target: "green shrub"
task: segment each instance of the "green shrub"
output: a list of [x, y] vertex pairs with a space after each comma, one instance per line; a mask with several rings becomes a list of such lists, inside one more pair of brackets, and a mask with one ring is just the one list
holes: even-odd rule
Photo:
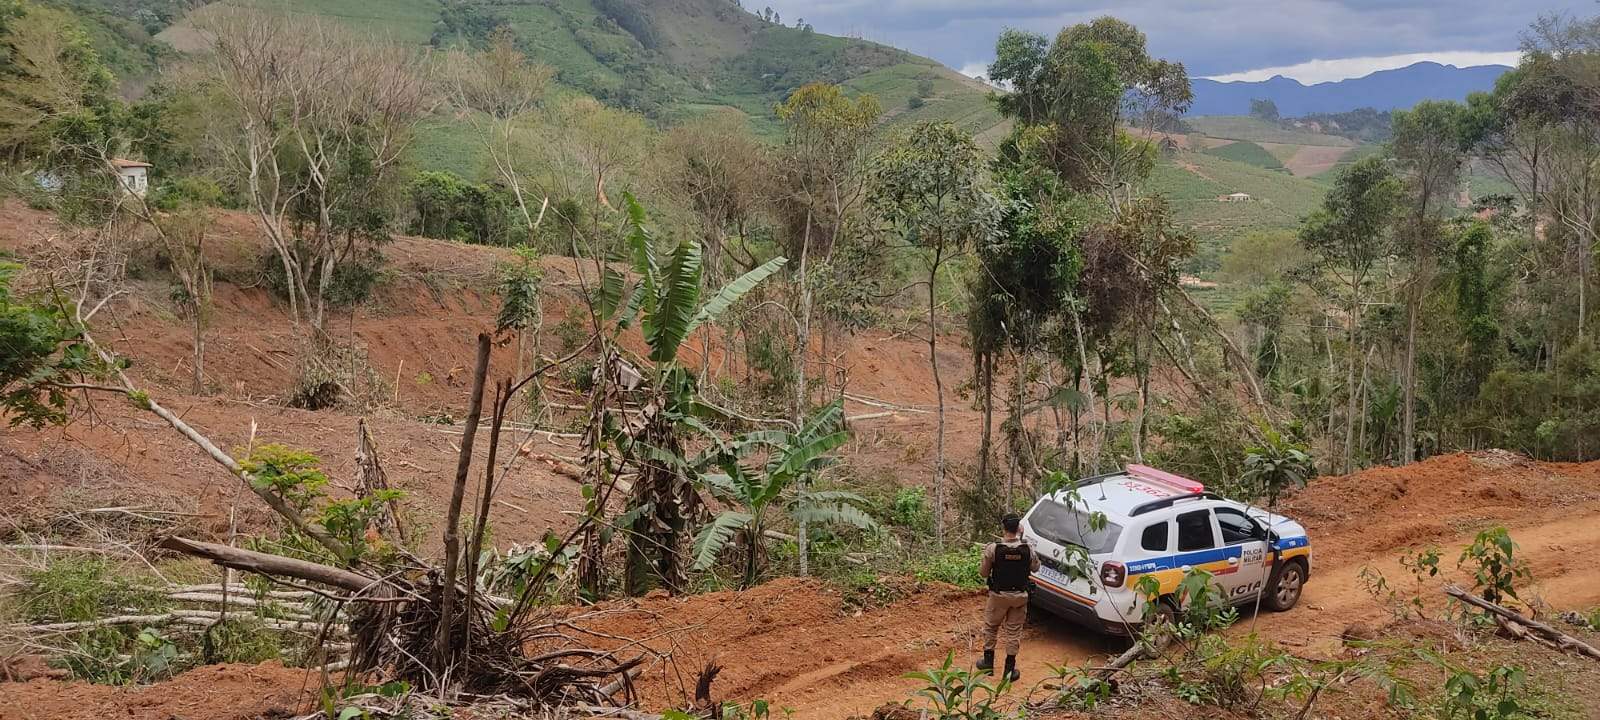
[[928, 556], [915, 563], [912, 573], [917, 580], [925, 582], [942, 582], [965, 588], [976, 589], [984, 587], [985, 583], [979, 573], [982, 551], [982, 546], [977, 543], [965, 548], [950, 550]]
[[926, 532], [932, 529], [933, 521], [932, 512], [927, 503], [926, 490], [921, 487], [906, 487], [900, 489], [893, 498], [889, 516], [890, 524], [916, 532]]
[[254, 664], [283, 657], [284, 649], [280, 633], [264, 626], [259, 619], [249, 616], [231, 615], [224, 621], [207, 628], [202, 641], [202, 659], [206, 664], [223, 663], [243, 663]]
[[1458, 560], [1458, 567], [1468, 569], [1474, 576], [1474, 590], [1480, 591], [1486, 601], [1498, 603], [1505, 597], [1518, 598], [1516, 585], [1531, 579], [1531, 573], [1524, 562], [1515, 556], [1516, 544], [1511, 538], [1506, 528], [1498, 526], [1478, 533], [1472, 544], [1463, 550]]
[[103, 558], [78, 556], [61, 558], [51, 562], [45, 569], [24, 575], [24, 585], [16, 598], [20, 617], [32, 623], [75, 622], [85, 621], [130, 610], [138, 612], [155, 612], [165, 608], [165, 598], [155, 591], [138, 588], [113, 574], [111, 564]]
[[195, 207], [216, 207], [224, 205], [226, 195], [223, 189], [215, 182], [206, 178], [190, 176], [185, 176], [166, 181], [159, 186], [149, 195], [149, 203], [153, 208], [170, 212], [186, 206]]

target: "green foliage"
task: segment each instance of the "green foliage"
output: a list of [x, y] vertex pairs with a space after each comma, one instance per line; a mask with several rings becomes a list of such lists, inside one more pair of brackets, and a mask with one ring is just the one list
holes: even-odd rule
[[1471, 544], [1462, 550], [1457, 565], [1473, 573], [1474, 583], [1473, 588], [1481, 592], [1483, 598], [1490, 602], [1499, 603], [1504, 598], [1518, 598], [1517, 585], [1531, 580], [1531, 573], [1525, 562], [1514, 556], [1517, 546], [1504, 527], [1498, 526], [1478, 533]]
[[35, 298], [13, 297], [13, 284], [23, 267], [0, 257], [0, 346], [7, 349], [0, 357], [0, 415], [7, 416], [11, 426], [28, 425], [36, 428], [65, 422], [71, 395], [59, 385], [75, 381], [75, 377], [103, 374], [107, 370], [89, 347], [81, 341], [83, 331], [74, 318], [70, 306], [59, 296], [46, 295]]
[[1465, 668], [1456, 667], [1440, 662], [1450, 673], [1444, 684], [1444, 698], [1438, 713], [1443, 720], [1518, 720], [1544, 716], [1530, 707], [1527, 695], [1527, 674], [1521, 667], [1512, 665], [1498, 665], [1482, 675]]
[[284, 638], [281, 632], [267, 627], [256, 618], [246, 615], [232, 614], [219, 623], [208, 626], [202, 639], [201, 662], [208, 664], [223, 663], [256, 664], [285, 656]]
[[376, 490], [361, 498], [335, 499], [327, 500], [316, 517], [316, 522], [357, 554], [353, 559], [359, 559], [362, 555], [372, 551], [386, 551], [394, 548], [385, 548], [372, 530], [380, 519], [388, 513], [391, 505], [406, 496], [403, 491], [392, 489]]
[[1216, 147], [1204, 149], [1203, 153], [1270, 170], [1285, 170], [1283, 162], [1256, 143], [1245, 141], [1237, 141]]
[[889, 509], [889, 523], [919, 533], [930, 531], [933, 526], [931, 511], [928, 505], [925, 488], [920, 487], [904, 487], [897, 490]]
[[31, 623], [81, 622], [127, 611], [158, 611], [164, 607], [165, 599], [160, 593], [137, 587], [115, 572], [112, 565], [103, 558], [79, 555], [72, 555], [53, 560], [44, 569], [24, 574], [22, 588], [15, 597], [17, 611], [21, 618]]
[[982, 675], [954, 665], [954, 653], [952, 650], [940, 666], [904, 675], [908, 679], [919, 682], [922, 686], [914, 695], [923, 700], [930, 718], [938, 720], [1000, 720], [1004, 718], [1021, 717], [1020, 712], [1008, 712], [995, 707], [999, 697], [1010, 684], [1004, 678], [998, 686], [992, 685], [982, 679]]
[[281, 498], [291, 507], [301, 512], [309, 510], [326, 495], [327, 476], [320, 470], [320, 459], [316, 455], [279, 444], [266, 444], [255, 448], [240, 463], [241, 468], [250, 475], [252, 485], [261, 490], [267, 490]]
[[1260, 428], [1262, 439], [1261, 443], [1247, 450], [1241, 480], [1244, 486], [1253, 490], [1251, 497], [1265, 497], [1269, 507], [1275, 507], [1283, 491], [1304, 487], [1317, 472], [1315, 463], [1305, 445], [1293, 442], [1276, 429], [1263, 424]]
[[[848, 441], [848, 432], [841, 430], [842, 404], [835, 402], [816, 411], [797, 432], [777, 430], [754, 431], [734, 439], [711, 460], [724, 472], [702, 475], [702, 481], [714, 497], [741, 510], [725, 510], [701, 530], [694, 542], [695, 568], [703, 571], [712, 565], [738, 532], [745, 534], [747, 544], [744, 585], [754, 585], [760, 573], [760, 547], [769, 509], [776, 508], [798, 524], [840, 524], [867, 530], [877, 525], [860, 507], [866, 503], [858, 494], [842, 491], [820, 491], [811, 489], [811, 478], [835, 462], [830, 453]], [[748, 467], [741, 459], [752, 453], [765, 451], [766, 459], [760, 469]]]
[[110, 629], [87, 633], [72, 642], [69, 652], [62, 658], [62, 663], [72, 677], [102, 684], [129, 684], [151, 682], [169, 677], [182, 669], [177, 648], [173, 642], [154, 629], [146, 628], [133, 635]]
[[994, 234], [999, 218], [999, 205], [982, 185], [982, 155], [970, 135], [948, 123], [923, 123], [903, 131], [873, 160], [869, 199], [875, 209], [903, 232], [910, 243], [921, 246], [939, 255], [952, 253], [986, 240]]
[[506, 192], [489, 185], [471, 183], [448, 171], [423, 171], [405, 189], [413, 216], [408, 231], [426, 237], [500, 246], [528, 240], [515, 209], [515, 199]]
[[943, 552], [929, 553], [917, 559], [913, 564], [911, 575], [920, 582], [941, 582], [969, 589], [977, 589], [985, 587], [985, 582], [979, 573], [983, 547], [977, 543], [967, 547], [950, 549]]
[[501, 264], [499, 291], [501, 298], [501, 306], [497, 316], [496, 327], [499, 332], [510, 330], [521, 331], [538, 319], [542, 312], [540, 293], [543, 277], [543, 270], [536, 251], [524, 246], [516, 249], [517, 262]]

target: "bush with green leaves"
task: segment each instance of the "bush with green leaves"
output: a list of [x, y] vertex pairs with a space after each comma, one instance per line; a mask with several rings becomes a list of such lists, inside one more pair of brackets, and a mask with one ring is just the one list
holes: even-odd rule
[[972, 545], [924, 555], [913, 563], [912, 576], [920, 582], [942, 582], [970, 589], [977, 589], [985, 586], [985, 582], [979, 573], [981, 558], [983, 550], [981, 545]]
[[24, 574], [22, 588], [14, 597], [15, 607], [21, 618], [31, 623], [77, 622], [92, 620], [130, 610], [141, 613], [160, 612], [166, 608], [168, 602], [160, 593], [139, 587], [117, 573], [115, 567], [103, 557], [71, 555], [53, 559], [43, 569]]
[[71, 394], [60, 386], [80, 376], [99, 374], [107, 369], [83, 340], [83, 329], [77, 323], [70, 304], [63, 297], [53, 294], [24, 298], [13, 296], [13, 286], [22, 269], [20, 264], [7, 261], [5, 254], [0, 254], [0, 347], [6, 350], [0, 354], [0, 413], [11, 426], [27, 425], [36, 428], [65, 422]]
[[1283, 492], [1305, 486], [1316, 474], [1316, 464], [1305, 445], [1293, 441], [1277, 430], [1261, 424], [1261, 442], [1247, 450], [1241, 480], [1252, 497], [1264, 498], [1269, 507], [1274, 507]]
[[[774, 511], [797, 524], [840, 524], [862, 529], [876, 528], [876, 523], [862, 508], [866, 499], [850, 491], [812, 489], [809, 480], [835, 461], [831, 453], [848, 441], [849, 433], [841, 428], [843, 415], [842, 403], [834, 402], [814, 413], [796, 433], [784, 430], [764, 430], [747, 433], [729, 442], [713, 461], [723, 472], [702, 474], [701, 480], [714, 496], [730, 506], [702, 529], [694, 541], [695, 569], [707, 570], [738, 534], [743, 536], [746, 549], [742, 583], [747, 587], [755, 583], [760, 573], [764, 533], [769, 527], [769, 511]], [[741, 459], [757, 452], [765, 452], [765, 462], [758, 468], [749, 466]]]
[[1002, 678], [998, 685], [993, 685], [984, 680], [981, 674], [955, 665], [953, 650], [946, 657], [940, 666], [904, 675], [908, 679], [918, 681], [921, 685], [914, 695], [922, 700], [929, 718], [936, 720], [997, 720], [1022, 717], [1021, 710], [1003, 710], [997, 706], [1000, 696], [1009, 686], [1010, 682]]
[[1465, 569], [1473, 575], [1473, 589], [1489, 602], [1498, 603], [1504, 598], [1518, 598], [1517, 585], [1531, 580], [1531, 573], [1526, 564], [1515, 555], [1517, 546], [1504, 526], [1497, 526], [1478, 533], [1473, 542], [1463, 550], [1458, 560], [1458, 567]]
[[1524, 669], [1518, 666], [1499, 665], [1481, 675], [1469, 669], [1447, 666], [1450, 673], [1444, 684], [1444, 697], [1438, 711], [1441, 720], [1519, 720], [1544, 716], [1531, 707], [1528, 695], [1527, 675]]
[[[401, 490], [380, 489], [358, 498], [332, 498], [327, 492], [328, 478], [321, 468], [318, 455], [271, 442], [257, 447], [239, 462], [255, 487], [281, 498], [290, 509], [326, 530], [349, 549], [350, 557], [335, 558], [338, 562], [348, 563], [391, 551], [372, 530], [385, 512], [406, 495]], [[320, 546], [307, 542], [295, 532], [288, 532], [283, 540], [289, 548], [305, 559], [326, 560]]]

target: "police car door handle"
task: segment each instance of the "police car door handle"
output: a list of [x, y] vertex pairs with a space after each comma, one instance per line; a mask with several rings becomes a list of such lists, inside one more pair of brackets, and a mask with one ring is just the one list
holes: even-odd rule
[[1236, 557], [1228, 557], [1227, 561], [1230, 565], [1234, 565], [1240, 563], [1240, 558], [1235, 556]]

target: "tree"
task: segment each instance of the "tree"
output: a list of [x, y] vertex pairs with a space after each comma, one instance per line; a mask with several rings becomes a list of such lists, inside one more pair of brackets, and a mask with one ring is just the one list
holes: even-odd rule
[[1280, 118], [1279, 111], [1274, 101], [1269, 98], [1256, 98], [1250, 100], [1250, 108], [1249, 113], [1251, 116], [1264, 121], [1274, 123], [1278, 122]]
[[[990, 80], [1011, 86], [1011, 92], [996, 98], [1001, 114], [1018, 120], [1018, 134], [1033, 126], [1045, 130], [1035, 134], [1045, 160], [1071, 189], [1096, 195], [1116, 215], [1129, 202], [1133, 185], [1150, 174], [1157, 154], [1149, 135], [1157, 126], [1185, 111], [1192, 101], [1192, 91], [1182, 64], [1149, 58], [1143, 33], [1124, 21], [1105, 17], [1062, 29], [1052, 44], [1031, 33], [1008, 31], [997, 41], [995, 62], [989, 67]], [[1146, 136], [1137, 140], [1122, 129], [1127, 122], [1139, 122]]]
[[1468, 383], [1462, 394], [1468, 398], [1476, 397], [1482, 383], [1494, 366], [1498, 352], [1497, 346], [1500, 335], [1495, 307], [1495, 290], [1490, 273], [1490, 256], [1494, 235], [1489, 225], [1480, 221], [1471, 223], [1460, 235], [1454, 249], [1455, 281], [1455, 312], [1461, 329]]
[[0, 152], [16, 160], [42, 161], [53, 169], [84, 159], [60, 156], [56, 151], [63, 147], [106, 144], [116, 129], [121, 108], [115, 99], [115, 79], [91, 46], [89, 39], [65, 10], [29, 4], [0, 9], [0, 14], [8, 17], [0, 27]]
[[937, 301], [939, 272], [951, 257], [993, 237], [999, 218], [999, 204], [984, 186], [982, 155], [969, 134], [947, 122], [920, 123], [900, 133], [872, 164], [871, 205], [901, 233], [908, 246], [919, 248], [927, 269], [928, 348], [937, 401], [938, 424], [934, 473], [936, 532], [942, 541], [944, 529], [945, 418], [943, 385], [937, 357]]
[[234, 176], [278, 256], [288, 286], [291, 316], [321, 333], [325, 320], [329, 289], [340, 266], [386, 238], [378, 208], [390, 176], [402, 159], [417, 126], [435, 105], [429, 82], [429, 65], [408, 48], [365, 41], [321, 21], [238, 9], [224, 9], [204, 15], [197, 26], [215, 39], [204, 65], [207, 76], [220, 87], [233, 125], [220, 131], [219, 141]]
[[[658, 154], [662, 161], [664, 190], [677, 196], [693, 211], [700, 224], [702, 241], [705, 247], [708, 279], [714, 282], [721, 280], [725, 254], [747, 270], [758, 265], [747, 245], [747, 236], [770, 186], [770, 158], [767, 148], [752, 134], [742, 112], [727, 110], [706, 115], [671, 129], [662, 139]], [[734, 255], [727, 246], [729, 237], [737, 239], [737, 248], [744, 256]]]
[[1400, 464], [1411, 463], [1415, 453], [1416, 358], [1417, 333], [1421, 306], [1436, 273], [1436, 257], [1444, 244], [1441, 213], [1448, 205], [1458, 185], [1461, 167], [1465, 159], [1464, 107], [1454, 102], [1424, 101], [1407, 111], [1395, 111], [1392, 122], [1393, 136], [1388, 149], [1398, 162], [1409, 196], [1410, 207], [1400, 231], [1400, 250], [1411, 263], [1411, 271], [1405, 287], [1406, 319], [1405, 359], [1403, 365], [1403, 413]]
[[500, 26], [489, 35], [488, 45], [483, 51], [472, 53], [457, 51], [447, 60], [455, 105], [471, 113], [478, 126], [480, 141], [493, 165], [496, 176], [511, 194], [524, 225], [523, 243], [530, 243], [543, 220], [549, 204], [548, 196], [538, 197], [537, 210], [531, 208], [534, 191], [529, 185], [526, 152], [518, 126], [538, 107], [554, 74], [553, 69], [545, 65], [529, 62], [516, 45], [516, 38], [509, 26]]
[[[780, 152], [773, 204], [781, 226], [779, 238], [785, 256], [799, 259], [793, 271], [798, 296], [794, 311], [794, 353], [796, 373], [792, 417], [798, 426], [810, 403], [807, 366], [811, 342], [814, 298], [811, 274], [815, 255], [830, 260], [863, 201], [866, 190], [869, 142], [882, 109], [872, 94], [851, 98], [837, 85], [811, 83], [796, 89], [775, 111], [785, 128], [785, 144]], [[800, 574], [808, 573], [806, 528], [802, 525], [799, 532]]]
[[[717, 318], [756, 285], [779, 270], [787, 260], [778, 257], [729, 282], [702, 303], [702, 250], [694, 239], [682, 239], [668, 257], [658, 256], [644, 210], [631, 195], [625, 195], [624, 239], [637, 281], [629, 292], [625, 276], [607, 265], [594, 301], [597, 317], [614, 324], [609, 332], [614, 337], [637, 321], [648, 349], [647, 392], [637, 411], [609, 422], [608, 439], [637, 471], [628, 503], [634, 541], [629, 544], [627, 587], [638, 593], [651, 576], [657, 578], [672, 591], [681, 591], [686, 584], [682, 551], [692, 517], [700, 511], [700, 500], [692, 484], [702, 462], [691, 463], [685, 460], [684, 432], [705, 432], [703, 417], [717, 413], [699, 398], [695, 374], [677, 362], [679, 348], [698, 327]], [[606, 357], [602, 373], [621, 373], [616, 357]]]
[[1342, 307], [1347, 331], [1347, 365], [1344, 389], [1347, 397], [1344, 467], [1346, 473], [1353, 468], [1358, 395], [1356, 370], [1362, 356], [1361, 323], [1366, 295], [1375, 271], [1394, 251], [1393, 224], [1402, 202], [1403, 186], [1380, 157], [1370, 157], [1357, 162], [1341, 172], [1319, 208], [1304, 220], [1299, 233], [1300, 241], [1315, 258], [1315, 269], [1320, 273], [1311, 279], [1314, 287], [1320, 287], [1324, 276], [1331, 277], [1335, 286], [1330, 293]]
[[[752, 587], [760, 577], [763, 538], [768, 527], [768, 515], [774, 509], [797, 524], [834, 523], [870, 530], [876, 523], [860, 508], [866, 501], [858, 495], [844, 491], [811, 491], [809, 479], [835, 462], [830, 453], [848, 441], [849, 433], [841, 429], [843, 408], [837, 401], [817, 410], [797, 431], [765, 430], [748, 433], [729, 442], [714, 463], [724, 472], [702, 474], [701, 480], [715, 497], [730, 506], [701, 529], [694, 544], [695, 569], [704, 570], [712, 566], [736, 533], [743, 534], [746, 552], [742, 587]], [[767, 454], [759, 470], [746, 466], [741, 460], [750, 453], [764, 450]]]

